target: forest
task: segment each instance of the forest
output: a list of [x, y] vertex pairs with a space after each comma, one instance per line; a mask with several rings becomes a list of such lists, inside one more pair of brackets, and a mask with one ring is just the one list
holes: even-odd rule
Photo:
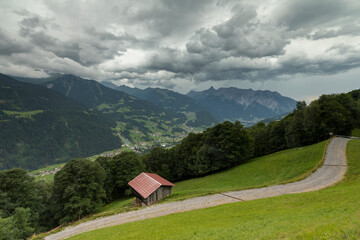
[[36, 181], [25, 170], [17, 169], [6, 170], [0, 172], [0, 239], [23, 239], [36, 232], [46, 231], [59, 225], [71, 222], [93, 213], [100, 207], [115, 200], [130, 194], [126, 183], [143, 171], [154, 172], [171, 181], [176, 181], [205, 175], [233, 167], [246, 162], [253, 157], [266, 155], [280, 150], [307, 145], [321, 141], [335, 135], [349, 135], [354, 128], [360, 128], [360, 89], [347, 93], [341, 94], [323, 95], [308, 105], [304, 102], [298, 102], [297, 107], [294, 111], [281, 120], [266, 124], [261, 122], [249, 128], [245, 128], [240, 122], [223, 122], [199, 134], [192, 133], [183, 139], [181, 143], [169, 149], [156, 147], [146, 154], [141, 156], [133, 152], [124, 152], [113, 157], [100, 157], [94, 161], [83, 159], [72, 159], [55, 175], [54, 184]]

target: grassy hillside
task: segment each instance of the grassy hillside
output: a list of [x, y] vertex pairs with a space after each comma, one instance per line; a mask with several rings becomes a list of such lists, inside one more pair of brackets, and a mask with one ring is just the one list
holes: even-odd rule
[[226, 205], [183, 213], [175, 214], [163, 217], [145, 220], [92, 231], [70, 238], [71, 239], [149, 239], [149, 235], [153, 239], [360, 239], [360, 233], [360, 158], [360, 141], [354, 140], [348, 143], [347, 153], [349, 168], [345, 180], [335, 186], [320, 191], [276, 197]]
[[[309, 146], [300, 148], [296, 148], [275, 153], [267, 156], [254, 159], [247, 163], [226, 171], [203, 177], [174, 183], [176, 184], [173, 190], [174, 194], [164, 201], [174, 201], [207, 194], [232, 190], [238, 190], [248, 188], [267, 186], [273, 184], [283, 183], [300, 179], [310, 174], [321, 162], [325, 147], [326, 141]], [[82, 220], [80, 222], [86, 221], [103, 216], [107, 216], [122, 212], [131, 210], [131, 206], [132, 198], [125, 198], [113, 202], [99, 209], [98, 213]], [[45, 235], [41, 234], [35, 239], [39, 239]]]
[[191, 196], [196, 196], [219, 192], [267, 186], [298, 180], [310, 174], [315, 168], [322, 158], [323, 153], [326, 141], [309, 146], [290, 149], [282, 151], [262, 157], [256, 158], [246, 163], [225, 171], [199, 178], [178, 182], [173, 189], [173, 194], [167, 200], [177, 200]]
[[[320, 143], [305, 147], [295, 148], [279, 152], [266, 156], [254, 159], [249, 162], [225, 171], [199, 178], [192, 179], [175, 183], [176, 184], [173, 188], [173, 194], [164, 201], [175, 201], [208, 194], [227, 191], [261, 187], [294, 181], [301, 179], [309, 175], [317, 166], [320, 162], [322, 158], [326, 142], [325, 141]], [[122, 211], [124, 207], [128, 208], [131, 203], [131, 199], [121, 199], [103, 207], [99, 212], [102, 213], [109, 211]]]

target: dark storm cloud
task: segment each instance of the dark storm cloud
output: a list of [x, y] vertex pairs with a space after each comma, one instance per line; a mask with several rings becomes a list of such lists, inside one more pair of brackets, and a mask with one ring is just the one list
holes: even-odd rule
[[278, 55], [283, 54], [284, 47], [289, 43], [289, 40], [285, 38], [285, 31], [284, 27], [278, 26], [268, 23], [260, 23], [255, 19], [257, 15], [255, 6], [246, 6], [236, 5], [233, 10], [234, 14], [231, 19], [221, 24], [214, 26], [211, 30], [207, 29], [199, 30], [191, 39], [187, 44], [187, 52], [192, 53], [205, 54], [214, 51], [218, 53], [220, 58], [232, 56], [244, 56], [253, 58], [260, 57]]
[[282, 61], [281, 64], [281, 68], [279, 72], [275, 72], [277, 75], [282, 74], [286, 74], [290, 75], [301, 74], [305, 73], [311, 75], [311, 74], [320, 75], [330, 75], [346, 71], [355, 68], [360, 67], [360, 50], [354, 51], [348, 56], [344, 59], [332, 59], [328, 58], [318, 59], [305, 59], [298, 57], [291, 57]]
[[1, 27], [0, 29], [0, 55], [5, 55], [3, 56], [10, 55], [11, 55], [15, 53], [20, 53], [27, 52], [30, 50], [28, 45], [27, 45], [16, 40], [10, 37], [1, 30]]
[[[209, 29], [202, 28], [196, 31], [186, 44], [186, 52], [182, 52], [175, 49], [161, 49], [159, 53], [155, 54], [147, 66], [150, 70], [164, 70], [176, 73], [179, 76], [187, 76], [192, 75], [195, 81], [235, 79], [253, 79], [258, 78], [263, 75], [258, 67], [253, 68], [248, 66], [242, 67], [230, 67], [222, 66], [227, 70], [221, 69], [220, 65], [226, 65], [222, 60], [232, 57], [240, 57], [250, 59], [282, 55], [285, 47], [290, 41], [286, 37], [286, 28], [268, 23], [260, 23], [256, 18], [257, 16], [256, 7], [252, 5], [242, 4], [238, 4], [231, 9], [233, 14], [230, 19]], [[213, 72], [214, 69], [220, 72]]]
[[[83, 2], [68, 0], [46, 0], [38, 2], [31, 2], [21, 8], [15, 7], [8, 11], [17, 17], [11, 20], [0, 16], [2, 27], [13, 26], [0, 32], [0, 55], [8, 57], [0, 62], [0, 69], [6, 62], [14, 65], [12, 72], [19, 66], [26, 70], [30, 68], [71, 73], [97, 79], [118, 79], [144, 85], [158, 84], [169, 87], [184, 79], [196, 83], [210, 81], [239, 80], [262, 81], [280, 78], [284, 76], [304, 75], [333, 74], [359, 67], [360, 2], [350, 0], [256, 1], [206, 0], [200, 1], [182, 0], [97, 1]], [[16, 6], [15, 2], [8, 1]]]
[[290, 30], [295, 30], [299, 28], [312, 28], [317, 25], [325, 24], [330, 23], [336, 21], [346, 21], [350, 19], [353, 19], [354, 15], [359, 16], [359, 4], [357, 1], [345, 0], [302, 0], [300, 1], [281, 1], [281, 6], [277, 9], [275, 18], [277, 18], [279, 23], [284, 24], [288, 26]]
[[126, 17], [126, 22], [131, 23], [143, 24], [147, 29], [151, 29], [152, 33], [159, 37], [167, 36], [173, 34], [177, 35], [186, 33], [187, 29], [204, 20], [200, 17], [206, 14], [208, 7], [215, 5], [212, 0], [203, 0], [199, 1], [185, 0], [180, 1], [176, 0], [170, 0], [152, 1], [146, 0], [148, 1], [141, 1], [140, 7], [128, 6], [122, 8], [121, 14]]

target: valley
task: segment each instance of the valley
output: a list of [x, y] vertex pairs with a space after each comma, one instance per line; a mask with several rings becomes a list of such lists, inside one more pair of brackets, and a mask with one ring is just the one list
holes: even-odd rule
[[[33, 170], [37, 168], [65, 162], [76, 157], [87, 157], [100, 154], [104, 151], [113, 156], [115, 152], [119, 152], [129, 149], [141, 154], [146, 153], [155, 146], [170, 147], [178, 143], [191, 132], [200, 132], [218, 122], [214, 119], [198, 117], [199, 113], [188, 111], [186, 109], [170, 110], [119, 91], [108, 88], [93, 80], [87, 80], [71, 75], [57, 75], [51, 78], [40, 79], [18, 78], [21, 82], [1, 74], [0, 120], [1, 138], [4, 142], [0, 144], [0, 169], [6, 169], [14, 167], [21, 167]], [[37, 141], [30, 142], [30, 138], [36, 136]], [[46, 152], [46, 154], [40, 154], [40, 150]], [[40, 136], [48, 136], [47, 140]], [[96, 146], [88, 144], [92, 141]], [[80, 150], [79, 145], [83, 145]]]
[[[112, 140], [116, 135], [118, 139], [111, 144], [107, 144], [106, 150], [103, 146], [102, 151], [95, 150], [97, 156], [113, 156], [117, 153], [129, 149], [141, 154], [148, 152], [154, 147], [171, 147], [177, 144], [190, 133], [199, 133], [218, 123], [218, 119], [222, 121], [227, 118], [225, 114], [220, 116], [213, 108], [207, 109], [205, 102], [198, 102], [199, 98], [191, 98], [195, 93], [184, 95], [165, 89], [154, 88], [140, 89], [121, 86], [114, 89], [106, 87], [93, 80], [86, 80], [73, 75], [63, 75], [59, 74], [48, 78], [40, 79], [14, 77], [19, 80], [25, 82], [23, 86], [31, 86], [26, 84], [33, 83], [61, 94], [69, 101], [74, 100], [73, 106], [80, 105], [84, 112], [90, 112], [107, 119], [111, 127], [106, 126], [108, 135], [110, 130]], [[14, 119], [29, 119], [36, 122], [38, 118], [44, 116], [44, 109], [31, 105], [27, 108], [20, 106], [7, 107], [3, 101], [3, 111], [0, 111], [0, 115], [10, 117]], [[36, 164], [28, 160], [26, 166], [23, 160], [17, 160], [17, 163], [9, 163], [1, 168], [9, 168], [9, 166], [20, 166], [30, 169], [34, 169], [38, 167], [49, 166], [54, 163], [64, 162], [74, 157], [90, 157], [81, 152], [71, 155], [65, 155], [59, 151], [57, 157], [50, 159], [50, 155]], [[278, 114], [280, 110], [272, 115], [259, 115], [255, 118], [239, 117], [233, 119], [242, 120], [243, 124], [250, 125], [261, 119]], [[217, 98], [221, 92], [227, 89], [219, 90], [219, 94], [213, 89], [200, 94], [216, 93]], [[36, 85], [26, 91], [29, 96], [38, 92], [32, 92]], [[257, 92], [244, 90], [241, 94], [245, 93], [251, 95]], [[233, 101], [234, 95], [227, 95], [227, 101]], [[18, 147], [18, 159], [21, 158], [22, 152]], [[208, 100], [212, 102], [216, 101], [223, 102], [222, 97], [217, 100]], [[221, 110], [227, 107], [214, 104]], [[20, 143], [23, 149], [27, 148], [27, 144]], [[1, 122], [10, 122], [5, 117]], [[95, 122], [94, 129], [100, 129]], [[13, 152], [7, 158], [12, 159]], [[292, 111], [290, 106], [286, 111]], [[9, 87], [4, 84], [3, 89]], [[233, 104], [236, 108], [236, 102], [229, 104]], [[31, 100], [27, 104], [33, 104]], [[66, 143], [68, 149], [70, 143]], [[104, 149], [107, 153], [101, 153]]]

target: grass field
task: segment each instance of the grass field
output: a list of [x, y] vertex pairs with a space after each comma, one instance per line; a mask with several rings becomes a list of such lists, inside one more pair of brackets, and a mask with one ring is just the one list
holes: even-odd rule
[[[262, 157], [254, 159], [249, 162], [225, 171], [199, 178], [192, 179], [175, 183], [176, 184], [173, 188], [173, 194], [167, 198], [162, 202], [176, 201], [198, 196], [208, 195], [214, 193], [251, 188], [261, 187], [295, 181], [302, 179], [311, 174], [314, 169], [316, 169], [322, 158], [326, 142], [325, 141], [320, 143], [305, 147], [295, 148], [282, 151]], [[99, 213], [110, 211], [121, 211], [121, 208], [128, 208], [132, 199], [121, 199], [100, 209]]]
[[42, 171], [51, 171], [55, 169], [56, 168], [64, 167], [65, 163], [59, 163], [61, 164], [56, 164], [52, 165], [39, 169], [29, 172], [29, 174], [33, 175], [37, 181], [38, 180], [48, 182], [52, 182], [54, 179], [55, 174], [51, 174], [42, 176]]
[[347, 153], [349, 168], [345, 180], [335, 186], [320, 191], [269, 198], [223, 205], [215, 207], [140, 221], [97, 230], [72, 237], [71, 240], [90, 239], [208, 239], [360, 239], [360, 141], [354, 140], [348, 143]]
[[205, 195], [212, 193], [223, 192], [243, 189], [260, 187], [296, 181], [306, 177], [315, 169], [322, 158], [326, 141], [309, 146], [291, 149], [279, 152], [262, 157], [254, 159], [249, 162], [225, 171], [199, 178], [178, 182], [173, 189], [173, 194], [165, 201], [173, 201], [196, 196]]
[[132, 198], [128, 198], [126, 199], [121, 199], [113, 202], [101, 208], [98, 213], [102, 213], [111, 211], [115, 211], [122, 208], [129, 207], [130, 207], [132, 202]]
[[[47, 175], [42, 176], [42, 171], [50, 171], [55, 169], [56, 168], [62, 167], [67, 163], [59, 163], [61, 164], [56, 164], [50, 165], [46, 167], [34, 170], [28, 173], [34, 176], [36, 180], [41, 181], [49, 182], [53, 182], [55, 174], [54, 173]], [[123, 148], [120, 148], [104, 152], [102, 154], [118, 154], [122, 151], [133, 151], [125, 147], [121, 147]], [[92, 161], [95, 161], [101, 154], [97, 154], [86, 158]]]
[[45, 112], [44, 111], [44, 110], [27, 111], [13, 111], [3, 110], [4, 113], [8, 115], [13, 115], [17, 118], [30, 118], [34, 115], [41, 113]]
[[353, 131], [352, 129], [352, 134], [351, 135], [356, 137], [360, 137], [360, 129], [354, 129]]

